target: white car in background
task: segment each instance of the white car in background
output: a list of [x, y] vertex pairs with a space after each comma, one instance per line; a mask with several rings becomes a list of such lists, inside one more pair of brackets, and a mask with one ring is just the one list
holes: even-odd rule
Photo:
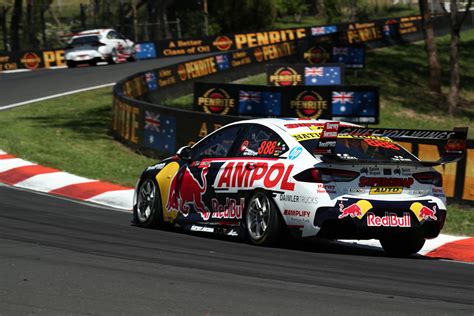
[[125, 61], [135, 61], [135, 53], [134, 42], [126, 38], [115, 30], [113, 29], [98, 29], [94, 30], [89, 30], [64, 36], [71, 37], [65, 50], [65, 59], [68, 67], [72, 68], [79, 64], [84, 64], [95, 65], [99, 62], [106, 62], [110, 64], [113, 64]]

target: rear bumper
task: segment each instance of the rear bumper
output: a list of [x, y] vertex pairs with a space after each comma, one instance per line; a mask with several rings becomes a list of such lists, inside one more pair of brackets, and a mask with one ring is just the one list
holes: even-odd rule
[[446, 210], [437, 209], [436, 204], [427, 200], [395, 201], [365, 200], [354, 199], [350, 198], [343, 201], [338, 201], [335, 207], [322, 207], [318, 208], [314, 221], [314, 225], [321, 228], [317, 236], [321, 237], [339, 239], [379, 239], [387, 236], [401, 234], [415, 234], [427, 239], [437, 237], [444, 224], [446, 214]]

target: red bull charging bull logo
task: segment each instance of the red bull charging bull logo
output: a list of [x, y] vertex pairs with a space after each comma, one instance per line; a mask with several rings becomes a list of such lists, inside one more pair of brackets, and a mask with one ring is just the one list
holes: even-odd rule
[[210, 213], [203, 202], [202, 195], [206, 192], [207, 186], [206, 174], [208, 173], [208, 168], [202, 168], [201, 177], [202, 186], [194, 177], [187, 166], [183, 172], [178, 172], [173, 179], [170, 185], [170, 188], [168, 202], [166, 208], [168, 212], [176, 210], [183, 214], [183, 216], [187, 217], [189, 213], [189, 204], [193, 205], [195, 211], [199, 213], [204, 220], [208, 220], [210, 216]]
[[365, 213], [373, 207], [371, 203], [369, 201], [363, 200], [359, 200], [359, 201], [346, 207], [345, 208], [342, 200], [339, 204], [341, 214], [337, 218], [342, 219], [349, 216], [352, 218], [356, 217], [360, 220], [365, 214]]
[[415, 202], [410, 206], [410, 210], [414, 212], [417, 217], [420, 221], [429, 219], [433, 220], [437, 220], [436, 211], [437, 208], [435, 204], [432, 209], [418, 202]]

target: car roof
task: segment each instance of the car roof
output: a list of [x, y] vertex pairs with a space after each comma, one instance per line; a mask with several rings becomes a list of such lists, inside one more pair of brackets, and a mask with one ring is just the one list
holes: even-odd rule
[[241, 121], [232, 124], [258, 124], [263, 125], [291, 134], [302, 132], [308, 132], [308, 126], [323, 126], [327, 122], [340, 122], [342, 126], [355, 127], [359, 127], [361, 126], [351, 123], [332, 120], [314, 119], [290, 118], [261, 118], [257, 119], [253, 119]]
[[100, 35], [104, 35], [111, 31], [116, 31], [113, 29], [94, 29], [90, 30], [86, 30], [79, 32], [73, 34], [73, 38], [76, 38], [86, 36]]

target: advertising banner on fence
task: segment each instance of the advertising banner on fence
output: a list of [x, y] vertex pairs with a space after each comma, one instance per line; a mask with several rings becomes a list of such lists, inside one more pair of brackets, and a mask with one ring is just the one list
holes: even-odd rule
[[283, 86], [273, 87], [253, 85], [207, 83], [196, 82], [194, 86], [194, 110], [201, 112], [224, 115], [235, 115], [269, 117], [277, 117], [281, 116], [290, 117], [331, 119], [361, 123], [379, 123], [379, 99], [378, 88], [370, 86], [322, 86], [318, 87], [298, 86]]
[[267, 64], [266, 67], [267, 85], [272, 86], [314, 86], [335, 85], [339, 85], [343, 84], [344, 74], [344, 64], [322, 64], [318, 65], [306, 64]]
[[0, 71], [14, 70], [21, 69], [25, 69], [34, 70], [42, 68], [48, 68], [60, 66], [66, 66], [64, 58], [64, 50], [37, 50], [23, 51], [13, 52], [5, 54], [0, 54]]
[[309, 39], [298, 43], [299, 60], [312, 64], [329, 63], [339, 63], [344, 64], [346, 68], [363, 68], [365, 63], [365, 45], [337, 45], [325, 43], [321, 43]]

